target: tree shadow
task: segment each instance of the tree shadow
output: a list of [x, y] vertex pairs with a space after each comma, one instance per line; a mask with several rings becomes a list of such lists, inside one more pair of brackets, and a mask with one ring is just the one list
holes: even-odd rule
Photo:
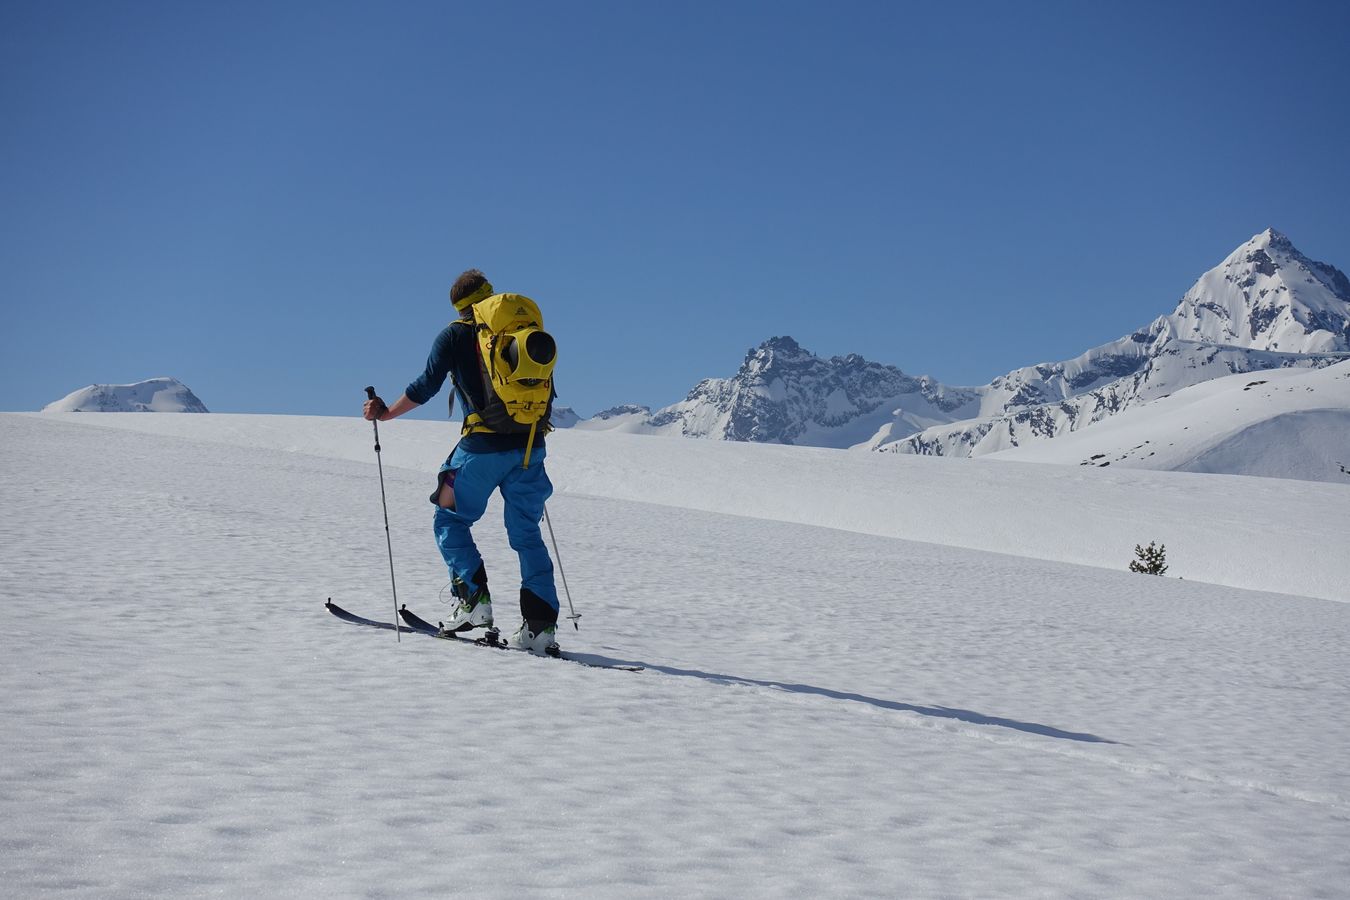
[[1047, 725], [988, 715], [969, 710], [939, 706], [925, 706], [874, 697], [854, 692], [841, 691], [798, 683], [755, 679], [651, 663], [603, 658], [605, 662], [636, 666], [673, 676], [697, 678], [721, 684], [762, 687], [865, 704], [881, 709], [914, 713], [929, 717], [953, 720], [976, 725], [999, 727], [1056, 739], [1088, 743], [1115, 744], [1120, 743], [1089, 733], [1067, 731]]

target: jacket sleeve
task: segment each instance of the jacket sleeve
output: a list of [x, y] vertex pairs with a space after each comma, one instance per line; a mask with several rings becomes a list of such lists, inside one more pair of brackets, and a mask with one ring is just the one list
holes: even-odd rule
[[409, 400], [420, 405], [432, 399], [441, 389], [450, 371], [452, 360], [452, 340], [451, 327], [447, 327], [435, 339], [424, 370], [406, 389], [404, 393]]

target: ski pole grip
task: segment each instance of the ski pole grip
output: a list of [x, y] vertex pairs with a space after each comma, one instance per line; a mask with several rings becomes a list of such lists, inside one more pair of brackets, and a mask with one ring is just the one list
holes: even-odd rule
[[368, 386], [364, 388], [369, 400], [373, 400], [376, 399], [376, 394], [375, 390], [373, 386]]

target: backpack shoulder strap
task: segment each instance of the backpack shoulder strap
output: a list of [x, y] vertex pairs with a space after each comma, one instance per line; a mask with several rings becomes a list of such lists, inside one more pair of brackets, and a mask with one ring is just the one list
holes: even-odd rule
[[[459, 393], [461, 405], [465, 408], [465, 419], [476, 414], [471, 406], [467, 392], [459, 385], [452, 368], [449, 375], [453, 387], [448, 393], [448, 418], [454, 419], [455, 397]], [[471, 334], [474, 330], [474, 319], [457, 318], [450, 323], [448, 327], [453, 328], [456, 324], [470, 329]], [[477, 342], [474, 338], [473, 344], [477, 349]]]

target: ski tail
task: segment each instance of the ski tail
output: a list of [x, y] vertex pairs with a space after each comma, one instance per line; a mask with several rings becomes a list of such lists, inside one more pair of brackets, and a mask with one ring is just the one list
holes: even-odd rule
[[434, 635], [439, 635], [440, 631], [439, 626], [434, 625], [419, 617], [407, 608], [405, 604], [400, 607], [399, 614], [403, 620], [412, 630]]
[[387, 630], [393, 630], [397, 628], [400, 632], [411, 633], [416, 629], [410, 627], [369, 619], [352, 613], [338, 606], [329, 598], [325, 604], [325, 608], [333, 615], [342, 620], [355, 624]]

